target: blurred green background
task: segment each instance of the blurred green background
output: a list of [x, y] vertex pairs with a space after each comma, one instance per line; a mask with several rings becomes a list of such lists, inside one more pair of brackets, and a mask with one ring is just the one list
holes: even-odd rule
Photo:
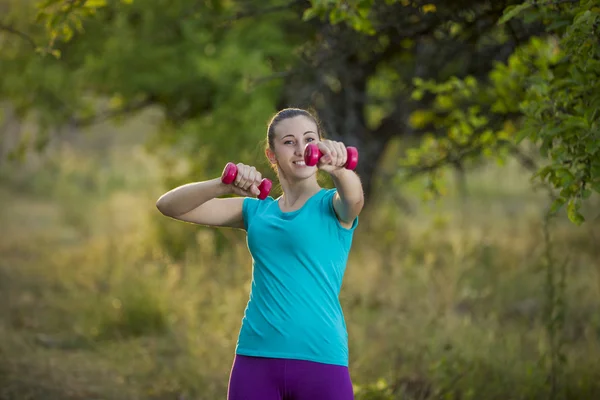
[[[300, 106], [316, 111], [328, 137], [360, 147], [359, 170], [369, 198], [355, 236], [341, 297], [349, 332], [350, 366], [357, 399], [600, 399], [600, 198], [598, 46], [599, 6], [596, 0], [529, 7], [527, 2], [426, 1], [240, 1], [144, 0], [120, 1], [0, 0], [0, 399], [153, 399], [224, 399], [236, 340], [249, 291], [251, 264], [243, 231], [210, 229], [167, 219], [154, 208], [157, 197], [177, 184], [216, 177], [227, 161], [248, 162], [273, 178], [263, 154], [267, 121], [281, 107]], [[531, 179], [545, 167], [543, 179]], [[522, 13], [504, 24], [501, 18]]]

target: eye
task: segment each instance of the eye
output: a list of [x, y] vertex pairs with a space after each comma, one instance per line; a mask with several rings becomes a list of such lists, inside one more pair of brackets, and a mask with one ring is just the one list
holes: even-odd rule
[[283, 143], [287, 145], [289, 144], [293, 144], [293, 141], [292, 140], [288, 140]]

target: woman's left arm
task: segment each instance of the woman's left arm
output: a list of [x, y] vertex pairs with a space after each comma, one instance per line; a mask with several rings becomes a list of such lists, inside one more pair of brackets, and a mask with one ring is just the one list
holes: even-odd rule
[[364, 195], [361, 181], [358, 175], [353, 171], [342, 168], [331, 173], [332, 178], [337, 190], [333, 200], [334, 209], [341, 224], [349, 229], [355, 219], [360, 213], [364, 205]]
[[337, 191], [333, 200], [333, 207], [341, 224], [345, 227], [350, 228], [352, 224], [363, 208], [364, 202], [364, 195], [361, 181], [359, 177], [354, 171], [346, 169], [345, 165], [347, 161], [347, 150], [345, 145], [340, 142], [328, 140], [324, 140], [317, 143], [319, 150], [323, 153], [323, 157], [319, 159], [318, 168], [330, 174], [336, 187]]

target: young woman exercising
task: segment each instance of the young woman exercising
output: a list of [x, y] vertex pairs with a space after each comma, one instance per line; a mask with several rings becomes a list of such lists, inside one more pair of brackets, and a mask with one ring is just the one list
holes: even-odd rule
[[[306, 110], [291, 108], [276, 113], [268, 127], [266, 157], [276, 169], [284, 194], [277, 199], [267, 197], [261, 174], [254, 167], [241, 164], [231, 165], [223, 172], [233, 180], [229, 185], [223, 177], [184, 185], [163, 194], [157, 201], [157, 207], [165, 215], [179, 220], [203, 225], [244, 229], [247, 233], [247, 244], [253, 260], [251, 292], [242, 322], [229, 381], [228, 400], [353, 400], [353, 391], [348, 366], [348, 337], [343, 313], [338, 298], [354, 233], [364, 201], [362, 186], [358, 175], [346, 167], [349, 151], [342, 143], [323, 139], [315, 118]], [[305, 147], [317, 145], [321, 153], [316, 166], [305, 165]], [[330, 174], [335, 185], [334, 189], [321, 188], [316, 178], [317, 168]], [[228, 194], [236, 194], [241, 197], [218, 198]]]

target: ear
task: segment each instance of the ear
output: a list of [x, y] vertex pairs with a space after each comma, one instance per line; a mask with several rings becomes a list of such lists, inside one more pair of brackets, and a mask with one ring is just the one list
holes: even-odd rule
[[273, 150], [268, 147], [265, 150], [265, 154], [267, 158], [272, 165], [276, 164], [277, 160], [276, 159], [275, 152], [274, 154]]

